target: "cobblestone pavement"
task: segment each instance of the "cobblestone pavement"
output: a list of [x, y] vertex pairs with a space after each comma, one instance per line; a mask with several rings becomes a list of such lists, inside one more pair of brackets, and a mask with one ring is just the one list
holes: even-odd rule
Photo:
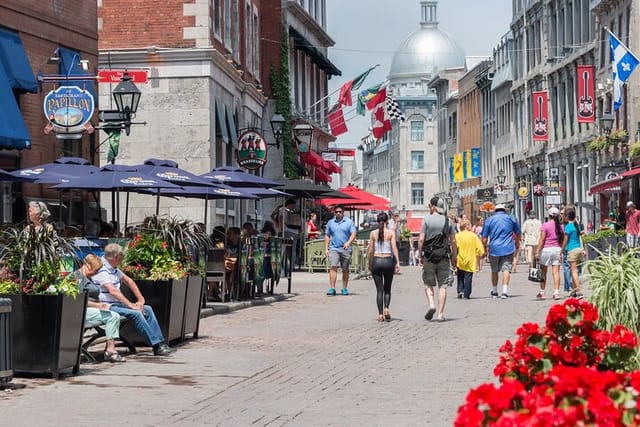
[[[204, 318], [201, 322], [200, 338], [181, 345], [176, 353], [166, 358], [155, 358], [147, 347], [123, 364], [82, 364], [80, 375], [59, 380], [15, 378], [13, 383], [27, 387], [10, 392], [0, 392], [0, 425], [132, 425], [313, 426], [391, 425], [396, 426], [450, 426], [469, 389], [492, 379], [492, 371], [498, 359], [497, 350], [524, 321], [543, 321], [551, 301], [535, 301], [536, 286], [526, 280], [525, 265], [520, 265], [520, 272], [512, 276], [511, 299], [489, 299], [489, 272], [475, 274], [472, 300], [457, 300], [454, 288], [449, 288], [445, 322], [424, 321], [426, 303], [418, 267], [403, 267], [401, 275], [395, 276], [391, 304], [392, 322], [380, 323], [376, 321], [375, 288], [371, 280], [352, 280], [349, 296], [326, 297], [328, 277], [325, 273], [294, 273], [293, 295], [281, 301]], [[287, 291], [284, 283], [275, 292]]]

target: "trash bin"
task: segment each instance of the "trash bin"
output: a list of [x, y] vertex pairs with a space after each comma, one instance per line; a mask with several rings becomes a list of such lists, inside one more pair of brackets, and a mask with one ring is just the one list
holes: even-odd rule
[[12, 341], [11, 318], [11, 314], [12, 308], [10, 299], [0, 298], [0, 386], [7, 384], [12, 380], [13, 373], [12, 366]]

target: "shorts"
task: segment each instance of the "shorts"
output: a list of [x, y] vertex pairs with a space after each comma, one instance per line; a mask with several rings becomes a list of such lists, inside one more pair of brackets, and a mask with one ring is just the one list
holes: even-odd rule
[[505, 272], [512, 272], [513, 259], [514, 253], [502, 256], [489, 256], [489, 259], [492, 273]]
[[560, 259], [561, 247], [547, 247], [543, 248], [540, 254], [540, 260], [539, 258], [540, 265], [547, 266], [555, 266], [560, 265]]
[[331, 268], [335, 268], [340, 267], [344, 271], [348, 271], [352, 254], [350, 250], [340, 249], [330, 249], [329, 254], [329, 260]]
[[428, 261], [424, 261], [422, 276], [423, 284], [427, 286], [434, 286], [437, 284], [438, 287], [442, 288], [453, 285], [453, 277], [449, 259], [446, 258], [437, 263], [433, 263]]
[[567, 253], [567, 261], [580, 263], [584, 261], [585, 256], [583, 248], [575, 248]]

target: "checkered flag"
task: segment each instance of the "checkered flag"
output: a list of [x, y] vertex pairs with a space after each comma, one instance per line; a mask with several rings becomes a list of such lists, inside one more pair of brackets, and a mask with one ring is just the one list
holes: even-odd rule
[[399, 120], [403, 122], [405, 121], [405, 117], [398, 103], [395, 99], [388, 95], [387, 95], [385, 100], [385, 104], [388, 115], [390, 120], [394, 120], [395, 119]]

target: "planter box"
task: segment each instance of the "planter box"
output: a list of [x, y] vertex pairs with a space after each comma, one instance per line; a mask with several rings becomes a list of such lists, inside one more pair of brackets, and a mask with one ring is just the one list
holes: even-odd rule
[[198, 337], [199, 324], [200, 318], [200, 302], [202, 298], [203, 286], [203, 277], [199, 276], [189, 276], [186, 285], [186, 293], [184, 311], [184, 317], [183, 328], [181, 336], [182, 341], [186, 338], [186, 335], [191, 334], [194, 339]]
[[585, 248], [587, 257], [588, 260], [592, 260], [596, 259], [599, 255], [598, 251], [601, 251], [600, 241], [594, 241], [589, 243], [585, 244]]
[[400, 243], [399, 241], [397, 247], [398, 251], [399, 261], [401, 265], [405, 265], [405, 266], [409, 264], [410, 248], [411, 248], [409, 243], [405, 241], [401, 241]]
[[[166, 342], [181, 340], [183, 336], [182, 331], [183, 327], [187, 282], [187, 278], [176, 280], [157, 281], [143, 280], [137, 280], [136, 283], [145, 299], [145, 304], [150, 305], [153, 309]], [[138, 333], [132, 322], [128, 322], [121, 331], [121, 335], [136, 345], [148, 346], [143, 336]], [[121, 290], [130, 300], [135, 301], [135, 298], [127, 286], [122, 286]]]
[[76, 374], [79, 370], [79, 362], [86, 310], [87, 294], [83, 292], [75, 298], [61, 295], [8, 295], [12, 302], [13, 372], [17, 377], [21, 374], [34, 375], [43, 374], [58, 378], [61, 371], [72, 367], [72, 373]]

